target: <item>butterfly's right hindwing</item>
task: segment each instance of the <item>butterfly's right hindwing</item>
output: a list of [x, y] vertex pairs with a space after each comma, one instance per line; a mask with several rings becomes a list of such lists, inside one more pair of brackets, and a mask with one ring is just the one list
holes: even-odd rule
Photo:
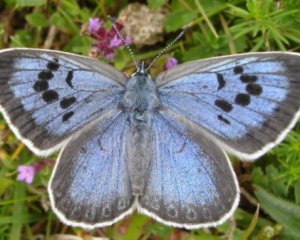
[[239, 201], [239, 191], [237, 181], [228, 158], [222, 149], [204, 135], [189, 131], [187, 127], [173, 114], [167, 110], [155, 114], [152, 125], [152, 141], [145, 150], [151, 157], [146, 180], [145, 191], [139, 198], [138, 207], [139, 211], [148, 215], [165, 224], [177, 227], [192, 228], [208, 227], [220, 224], [230, 217], [237, 206]]
[[84, 126], [96, 119], [106, 111], [115, 108], [122, 97], [126, 77], [119, 72], [107, 64], [88, 58], [70, 54], [53, 51], [25, 49], [13, 49], [0, 52], [0, 102], [1, 110], [13, 131], [29, 148], [37, 154], [46, 155], [51, 153], [61, 147], [68, 138]]

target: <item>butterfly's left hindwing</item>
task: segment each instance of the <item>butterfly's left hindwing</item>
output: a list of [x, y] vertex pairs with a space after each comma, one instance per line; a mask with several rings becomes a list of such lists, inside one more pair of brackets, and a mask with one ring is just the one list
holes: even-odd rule
[[108, 65], [97, 60], [76, 55], [52, 51], [32, 49], [13, 49], [0, 52], [0, 102], [1, 110], [13, 131], [19, 138], [23, 140], [28, 147], [37, 154], [46, 155], [51, 153], [61, 147], [68, 138], [84, 126], [95, 120], [106, 111], [115, 108], [122, 97], [126, 77], [119, 72]]
[[159, 75], [156, 82], [159, 87], [159, 94], [162, 104], [173, 111], [198, 125], [198, 130], [209, 134], [230, 152], [244, 159], [256, 159], [281, 141], [296, 123], [299, 116], [300, 96], [300, 70], [299, 66], [300, 55], [291, 53], [256, 53], [254, 54], [243, 54], [190, 62], [177, 66], [166, 72]]
[[125, 159], [125, 145], [128, 137], [129, 125], [126, 113], [112, 111], [108, 114], [106, 114], [89, 129], [85, 128], [82, 133], [77, 137], [72, 139], [63, 149], [58, 159], [48, 187], [53, 210], [64, 223], [74, 226], [79, 226], [85, 228], [92, 228], [110, 225], [119, 220], [133, 211], [134, 196], [132, 194], [131, 186]]

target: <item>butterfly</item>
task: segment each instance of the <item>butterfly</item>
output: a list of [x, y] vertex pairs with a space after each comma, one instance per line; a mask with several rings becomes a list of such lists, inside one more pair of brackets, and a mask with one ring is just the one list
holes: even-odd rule
[[8, 49], [0, 51], [0, 102], [2, 114], [15, 135], [37, 155], [46, 156], [60, 150], [48, 188], [52, 208], [61, 221], [69, 225], [90, 228], [108, 226], [137, 210], [165, 224], [188, 229], [215, 226], [222, 223], [232, 215], [239, 203], [239, 186], [227, 154], [232, 154], [249, 161], [255, 160], [280, 143], [297, 122], [300, 114], [300, 54], [275, 52], [241, 54], [187, 62], [161, 73], [153, 80], [143, 62], [129, 79], [111, 66], [98, 60], [58, 51], [33, 49]]

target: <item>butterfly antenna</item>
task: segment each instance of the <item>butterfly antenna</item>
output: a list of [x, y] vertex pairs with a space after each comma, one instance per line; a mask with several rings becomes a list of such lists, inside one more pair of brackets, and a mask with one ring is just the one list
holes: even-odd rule
[[163, 54], [176, 42], [184, 35], [187, 30], [188, 30], [189, 26], [185, 27], [182, 30], [173, 41], [170, 42], [165, 48], [161, 50], [149, 65], [146, 70], [148, 71], [153, 65], [161, 56]]
[[126, 40], [122, 35], [118, 29], [115, 23], [115, 19], [112, 16], [108, 15], [108, 17], [110, 20], [114, 29], [119, 37], [121, 39], [125, 46], [127, 48], [136, 68], [138, 68], [138, 65], [133, 52], [129, 45], [128, 41], [126, 41]]

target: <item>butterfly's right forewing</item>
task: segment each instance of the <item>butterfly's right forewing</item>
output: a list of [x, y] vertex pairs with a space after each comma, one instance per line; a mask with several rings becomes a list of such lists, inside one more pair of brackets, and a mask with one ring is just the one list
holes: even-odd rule
[[300, 55], [296, 53], [258, 53], [242, 54], [189, 62], [175, 67], [159, 75], [157, 81], [159, 94], [162, 105], [172, 110], [197, 125], [193, 130], [207, 133], [228, 151], [242, 158], [250, 160], [256, 159], [281, 142], [288, 132], [296, 123], [300, 115], [300, 72], [299, 67]]

